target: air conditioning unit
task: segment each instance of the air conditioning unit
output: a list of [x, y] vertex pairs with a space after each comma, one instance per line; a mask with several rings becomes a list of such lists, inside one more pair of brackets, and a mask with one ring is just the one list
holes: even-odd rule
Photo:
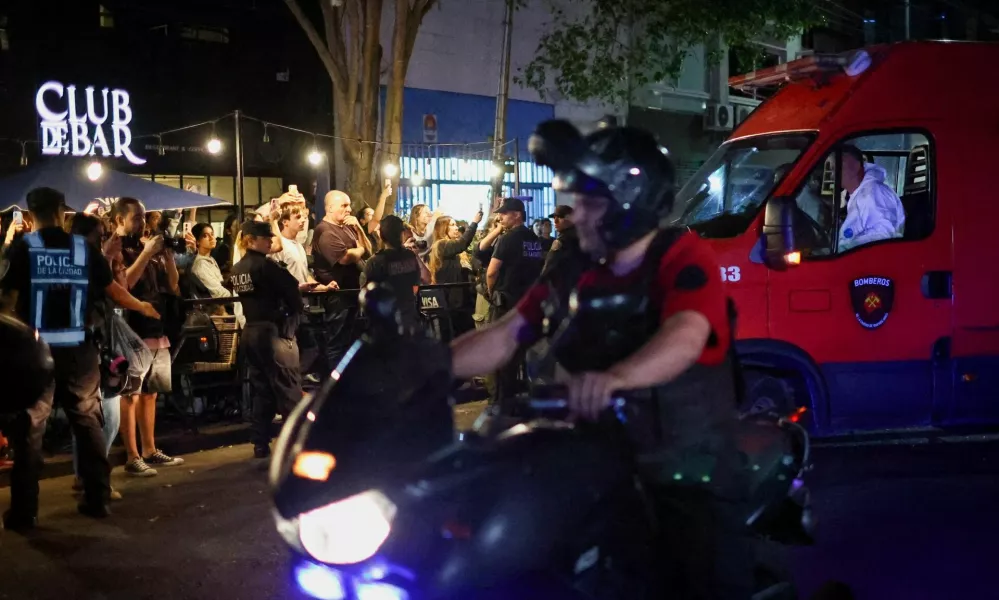
[[740, 105], [738, 106], [733, 106], [735, 115], [734, 122], [734, 126], [738, 127], [740, 125], [749, 118], [749, 116], [755, 107]]
[[705, 130], [710, 131], [730, 131], [733, 127], [733, 106], [726, 104], [708, 104], [705, 112], [703, 125]]

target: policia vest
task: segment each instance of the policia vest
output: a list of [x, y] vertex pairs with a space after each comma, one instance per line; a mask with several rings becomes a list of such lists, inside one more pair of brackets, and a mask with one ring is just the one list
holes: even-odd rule
[[[733, 347], [722, 364], [710, 366], [696, 364], [675, 380], [654, 388], [629, 392], [631, 414], [626, 425], [637, 454], [640, 471], [654, 484], [689, 485], [708, 489], [721, 496], [740, 497], [744, 494], [745, 482], [741, 458], [736, 445], [738, 389], [739, 376]], [[573, 315], [562, 322], [551, 341], [553, 353], [561, 366], [570, 372], [604, 371], [641, 348], [660, 329], [661, 307], [650, 301], [649, 292], [657, 276], [661, 259], [687, 230], [683, 229], [661, 230], [651, 244], [639, 269], [640, 275], [633, 287], [589, 288], [572, 292]], [[552, 303], [566, 304], [563, 289], [553, 286]], [[729, 314], [734, 338], [734, 306], [729, 300]], [[545, 309], [549, 316], [560, 311]]]
[[29, 324], [37, 330], [41, 339], [53, 347], [73, 347], [82, 345], [87, 337], [86, 321], [88, 301], [89, 271], [88, 245], [82, 236], [73, 235], [71, 248], [46, 248], [38, 231], [24, 235], [29, 251], [29, 275], [30, 281]]

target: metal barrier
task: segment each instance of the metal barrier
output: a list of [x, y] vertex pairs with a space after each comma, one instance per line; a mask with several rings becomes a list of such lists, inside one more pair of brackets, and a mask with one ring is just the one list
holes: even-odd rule
[[[239, 331], [232, 316], [211, 316], [209, 320], [201, 319], [191, 326], [190, 310], [203, 310], [211, 306], [230, 305], [240, 302], [238, 297], [227, 298], [195, 298], [182, 300], [185, 311], [185, 326], [172, 353], [174, 360], [174, 390], [165, 404], [183, 419], [187, 429], [197, 429], [196, 421], [205, 421], [203, 415], [231, 418], [249, 415], [249, 402], [245, 373], [238, 351]], [[469, 292], [467, 306], [456, 308], [451, 305], [450, 291], [462, 289], [474, 292], [474, 284], [470, 283], [424, 285], [418, 288], [415, 301], [427, 333], [444, 343], [448, 342], [459, 332], [454, 318], [457, 313], [468, 313], [467, 323], [472, 323], [475, 295]], [[302, 293], [309, 305], [302, 326], [323, 335], [324, 299], [336, 298], [344, 302], [338, 306], [358, 309], [349, 334], [354, 338], [363, 331], [366, 319], [358, 303], [359, 289]], [[196, 408], [195, 398], [202, 398], [201, 412]]]

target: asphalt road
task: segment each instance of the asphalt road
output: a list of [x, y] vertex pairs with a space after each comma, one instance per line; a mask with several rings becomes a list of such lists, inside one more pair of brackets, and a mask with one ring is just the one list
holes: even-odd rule
[[[292, 598], [284, 582], [284, 551], [273, 529], [265, 486], [265, 473], [246, 444], [188, 455], [185, 466], [162, 470], [156, 479], [126, 479], [116, 470], [114, 481], [125, 497], [110, 520], [96, 522], [77, 516], [68, 477], [42, 481], [41, 528], [29, 536], [0, 532], [0, 599], [61, 599], [224, 598], [234, 600]], [[993, 547], [999, 538], [999, 443], [978, 443], [817, 449], [815, 471], [810, 478], [821, 526], [818, 545], [793, 552], [792, 566], [800, 589], [806, 594], [828, 579], [850, 582], [861, 599], [949, 600], [959, 598], [997, 598]], [[0, 490], [0, 508], [8, 505], [7, 489]]]

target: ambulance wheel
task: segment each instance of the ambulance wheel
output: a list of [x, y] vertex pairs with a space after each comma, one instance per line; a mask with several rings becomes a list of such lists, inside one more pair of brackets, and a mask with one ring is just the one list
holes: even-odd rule
[[745, 386], [744, 391], [745, 396], [739, 410], [741, 416], [745, 417], [760, 414], [776, 413], [781, 416], [788, 415], [798, 407], [808, 405], [808, 393], [803, 381], [794, 373], [777, 372], [757, 369], [745, 369], [743, 373]]

